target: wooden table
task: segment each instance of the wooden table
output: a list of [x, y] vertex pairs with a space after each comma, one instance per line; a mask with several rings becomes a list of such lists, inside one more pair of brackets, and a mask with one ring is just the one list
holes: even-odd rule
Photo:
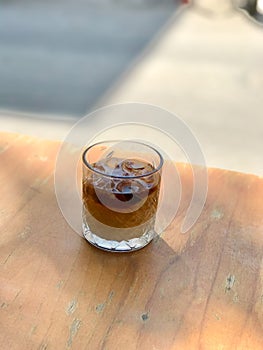
[[263, 219], [262, 215], [263, 179], [255, 176], [209, 168], [209, 194], [203, 213], [193, 228], [185, 235], [178, 232], [191, 195], [191, 170], [181, 165], [180, 170], [184, 190], [180, 208], [177, 217], [160, 238], [141, 251], [127, 254], [112, 254], [101, 251], [91, 246], [82, 238], [70, 229], [58, 208], [54, 192], [53, 173], [59, 143], [40, 140], [24, 136], [1, 133], [0, 138], [0, 183], [1, 187], [0, 208], [0, 350], [37, 349], [41, 350], [52, 349], [147, 349], [161, 350], [210, 349], [214, 350], [237, 349], [263, 349]]

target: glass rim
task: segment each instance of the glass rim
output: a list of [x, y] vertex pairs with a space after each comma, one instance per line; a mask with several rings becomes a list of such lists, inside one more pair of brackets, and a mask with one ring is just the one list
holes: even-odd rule
[[[82, 163], [92, 171], [100, 175], [111, 178], [122, 179], [136, 179], [146, 177], [154, 174], [161, 170], [162, 167], [164, 162], [163, 157], [159, 151], [152, 146], [145, 143], [139, 141], [123, 140], [107, 140], [103, 141], [100, 141], [93, 144], [87, 147], [83, 152], [82, 157]], [[129, 142], [134, 143], [145, 146], [149, 148], [155, 152], [158, 155], [159, 159], [159, 163], [158, 167], [157, 167], [150, 172], [148, 172], [145, 174], [140, 175], [122, 176], [111, 174], [106, 174], [98, 170], [91, 166], [91, 164], [87, 161], [86, 156], [89, 150], [93, 149], [92, 148], [101, 144], [109, 143], [113, 143], [111, 142]]]

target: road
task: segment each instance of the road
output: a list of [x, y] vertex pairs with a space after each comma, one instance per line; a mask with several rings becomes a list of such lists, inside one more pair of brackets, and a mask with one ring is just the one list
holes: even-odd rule
[[112, 84], [121, 73], [127, 69], [147, 44], [161, 28], [176, 8], [176, 1], [168, 0], [160, 2], [149, 0], [145, 3], [133, 0], [120, 2], [112, 0], [90, 1], [77, 0], [31, 1], [6, 1], [0, 1], [0, 109], [59, 115], [82, 116]]

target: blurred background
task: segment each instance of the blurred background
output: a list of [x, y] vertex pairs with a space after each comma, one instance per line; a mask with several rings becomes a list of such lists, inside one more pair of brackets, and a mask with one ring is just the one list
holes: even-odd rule
[[114, 103], [141, 102], [157, 105], [181, 117], [193, 131], [200, 142], [209, 166], [224, 168], [263, 175], [263, 64], [263, 5], [261, 0], [198, 0], [194, 1], [178, 0], [0, 0], [0, 115], [1, 131], [17, 132], [52, 139], [63, 139], [71, 126], [82, 116], [99, 107]]

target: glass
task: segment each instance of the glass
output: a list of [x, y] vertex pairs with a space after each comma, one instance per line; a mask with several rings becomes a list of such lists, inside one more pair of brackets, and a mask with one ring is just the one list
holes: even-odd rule
[[142, 248], [148, 244], [156, 234], [154, 228], [160, 189], [163, 159], [160, 153], [153, 147], [137, 141], [107, 141], [93, 144], [85, 150], [82, 157], [83, 163], [82, 197], [83, 205], [82, 215], [83, 219], [83, 233], [88, 242], [101, 249], [116, 252], [134, 251]]

